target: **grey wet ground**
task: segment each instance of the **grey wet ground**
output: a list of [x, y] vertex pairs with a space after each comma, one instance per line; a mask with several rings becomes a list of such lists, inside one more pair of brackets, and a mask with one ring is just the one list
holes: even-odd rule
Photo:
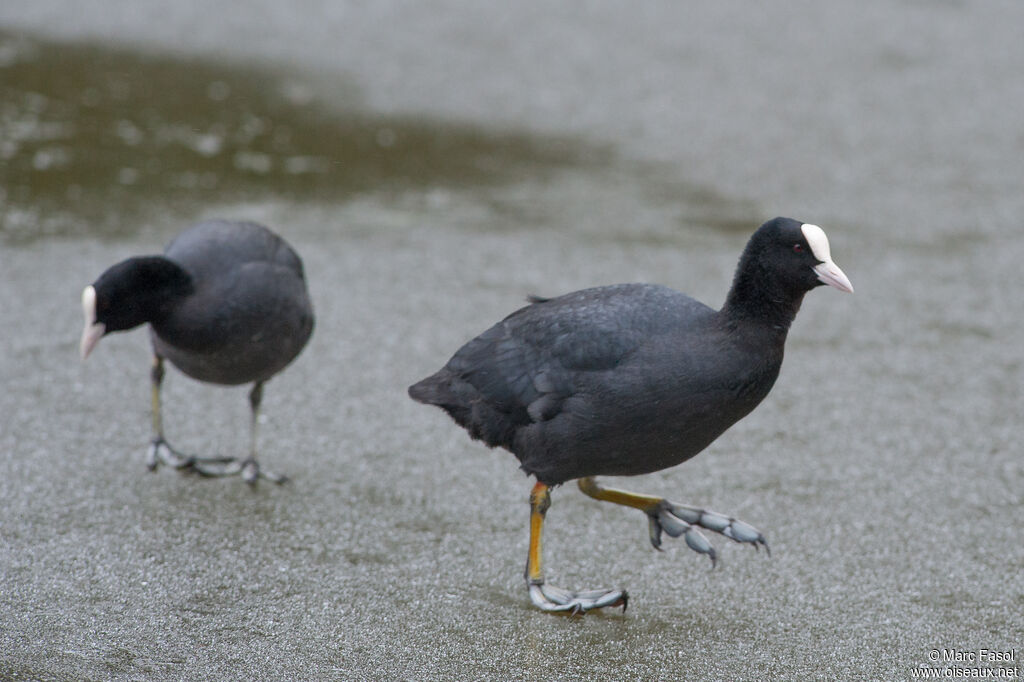
[[[351, 7], [308, 0], [296, 9], [207, 16], [207, 3], [178, 3], [153, 19], [158, 3], [109, 3], [104, 16], [56, 1], [1, 6], [0, 211], [0, 467], [0, 677], [14, 679], [908, 679], [919, 666], [1021, 670], [1024, 653], [1024, 465], [1020, 444], [1023, 314], [1018, 280], [1024, 249], [1021, 7], [1014, 3], [860, 3], [855, 10], [809, 3], [754, 9], [748, 6], [551, 9], [539, 4]], [[678, 541], [655, 553], [639, 513], [590, 501], [569, 485], [555, 491], [545, 539], [547, 574], [565, 587], [625, 587], [633, 597], [628, 611], [568, 619], [534, 611], [523, 586], [529, 484], [510, 455], [474, 444], [442, 414], [409, 401], [404, 387], [442, 364], [457, 346], [535, 293], [551, 295], [594, 284], [636, 280], [669, 284], [717, 306], [750, 230], [778, 213], [820, 223], [858, 293], [812, 292], [794, 326], [780, 380], [768, 401], [704, 453], [674, 470], [614, 483], [737, 515], [767, 533], [772, 557], [715, 539], [723, 558], [715, 571]], [[207, 215], [258, 219], [280, 230], [304, 256], [319, 321], [309, 348], [266, 389], [261, 459], [294, 479], [283, 487], [146, 472], [149, 352], [143, 331], [105, 339], [84, 366], [77, 361], [80, 287], [122, 256], [159, 250], [184, 223]], [[167, 434], [185, 449], [233, 453], [246, 447], [246, 390], [204, 387], [173, 372], [165, 383]], [[970, 653], [1015, 650], [1015, 662], [932, 663], [932, 651]]]

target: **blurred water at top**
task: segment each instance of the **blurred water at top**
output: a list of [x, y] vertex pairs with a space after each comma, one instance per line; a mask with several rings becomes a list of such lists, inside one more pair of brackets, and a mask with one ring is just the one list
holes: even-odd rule
[[[190, 149], [198, 162], [192, 175], [166, 180], [202, 189], [212, 181], [205, 169], [221, 150], [229, 167], [256, 174], [267, 170], [267, 154], [280, 153], [276, 181], [297, 186], [320, 175], [325, 163], [314, 147], [325, 145], [343, 161], [355, 154], [338, 148], [352, 143], [329, 134], [339, 112], [359, 112], [478, 125], [611, 145], [621, 155], [662, 163], [661, 174], [775, 212], [874, 225], [883, 234], [960, 237], [1007, 230], [1022, 209], [1019, 186], [1024, 139], [1018, 114], [1024, 101], [1024, 43], [1018, 39], [1024, 8], [1017, 2], [915, 2], [891, 0], [833, 4], [790, 2], [761, 6], [732, 1], [699, 6], [662, 2], [631, 6], [607, 2], [560, 6], [539, 2], [506, 3], [408, 2], [338, 3], [316, 0], [230, 4], [110, 1], [95, 11], [61, 0], [40, 0], [0, 6], [0, 22], [9, 36], [27, 30], [49, 36], [192, 58], [179, 73], [148, 60], [153, 98], [172, 100], [202, 123], [162, 131], [170, 149]], [[199, 56], [242, 67], [241, 86], [270, 97], [260, 86], [268, 68], [300, 75], [301, 81], [280, 80], [282, 100], [260, 112], [233, 111], [234, 121], [218, 121], [211, 111], [239, 85], [194, 63]], [[279, 131], [250, 149], [237, 136], [257, 139], [266, 120], [283, 103], [293, 104], [292, 138], [284, 142]], [[111, 134], [128, 146], [139, 136], [141, 111], [119, 114]], [[74, 77], [82, 55], [72, 52], [66, 63], [41, 63], [41, 70]], [[376, 121], [365, 144], [387, 146], [391, 123]], [[560, 157], [566, 150], [542, 138], [527, 156]], [[64, 161], [59, 151], [40, 151], [31, 159], [36, 166], [57, 167]], [[158, 170], [127, 166], [116, 178], [129, 185]], [[127, 75], [141, 65], [128, 49], [112, 58]], [[7, 40], [0, 61], [8, 72], [19, 51]], [[422, 129], [412, 135], [424, 146], [433, 134]], [[362, 180], [368, 185], [381, 181], [372, 168]], [[442, 148], [430, 164], [450, 161]], [[58, 125], [40, 134], [69, 134]], [[217, 132], [232, 125], [233, 139]], [[349, 121], [348, 131], [368, 122]]]
[[6, 205], [0, 213], [0, 233], [20, 242], [54, 234], [114, 234], [134, 230], [138, 223], [168, 210], [188, 213], [189, 207], [237, 201], [258, 201], [270, 194], [295, 200], [338, 201], [362, 192], [399, 192], [410, 187], [485, 185], [541, 175], [549, 168], [583, 165], [602, 156], [598, 150], [552, 136], [541, 139], [511, 132], [488, 132], [475, 125], [370, 113], [352, 104], [337, 110], [327, 107], [307, 82], [270, 69], [225, 65], [209, 60], [158, 55], [83, 43], [59, 43], [0, 31], [0, 160], [0, 190]]

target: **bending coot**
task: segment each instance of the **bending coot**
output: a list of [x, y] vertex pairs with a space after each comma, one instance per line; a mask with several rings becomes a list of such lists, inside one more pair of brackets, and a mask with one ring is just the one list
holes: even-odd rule
[[[153, 349], [152, 386], [152, 415], [154, 435], [148, 453], [148, 466], [154, 470], [161, 462], [207, 475], [241, 474], [251, 484], [262, 477], [281, 483], [286, 478], [260, 469], [256, 456], [256, 431], [264, 383], [288, 365], [301, 351], [312, 334], [314, 318], [300, 257], [279, 235], [256, 223], [217, 220], [198, 223], [178, 235], [167, 247], [163, 256], [132, 257], [111, 267], [82, 293], [85, 322], [80, 348], [83, 360], [105, 334], [131, 329], [149, 322]], [[170, 446], [163, 435], [160, 395], [165, 359], [198, 381], [225, 385], [254, 384], [249, 395], [252, 416], [250, 452], [246, 458], [185, 456]]]
[[716, 512], [601, 486], [594, 477], [602, 475], [640, 475], [674, 466], [697, 454], [762, 401], [772, 388], [781, 366], [786, 335], [806, 292], [824, 283], [848, 293], [854, 291], [847, 277], [832, 261], [828, 239], [818, 226], [778, 217], [762, 225], [750, 239], [740, 259], [726, 302], [718, 312], [677, 291], [654, 285], [624, 284], [587, 289], [548, 299], [537, 298], [463, 346], [440, 371], [409, 387], [414, 400], [441, 407], [475, 439], [510, 450], [536, 482], [530, 495], [531, 527], [526, 577], [531, 600], [543, 610], [579, 613], [606, 606], [627, 605], [625, 590], [568, 591], [544, 582], [541, 564], [541, 533], [552, 487], [573, 479], [590, 497], [640, 509], [649, 517], [650, 541], [660, 549], [662, 531], [673, 537], [683, 536], [691, 548], [716, 560], [715, 550], [699, 529], [714, 531], [738, 542], [767, 546], [764, 536], [751, 525]]

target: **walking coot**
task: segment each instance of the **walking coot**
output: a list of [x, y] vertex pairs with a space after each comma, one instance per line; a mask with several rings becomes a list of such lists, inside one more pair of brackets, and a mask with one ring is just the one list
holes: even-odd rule
[[[288, 365], [304, 347], [312, 332], [314, 319], [300, 258], [284, 240], [270, 230], [256, 223], [216, 220], [196, 224], [178, 235], [168, 246], [163, 256], [132, 257], [111, 267], [82, 293], [85, 324], [80, 349], [83, 360], [104, 334], [130, 329], [149, 322], [154, 355], [152, 371], [152, 415], [154, 435], [147, 458], [151, 470], [161, 463], [194, 470], [205, 475], [241, 474], [250, 484], [262, 477], [282, 483], [284, 477], [261, 470], [256, 459], [257, 421], [264, 383]], [[246, 458], [185, 456], [167, 444], [162, 427], [160, 396], [165, 358], [193, 379], [222, 385], [254, 384], [249, 396], [251, 408], [251, 450]]]
[[749, 524], [721, 514], [651, 496], [601, 487], [593, 477], [601, 475], [638, 475], [671, 467], [696, 455], [765, 398], [779, 374], [787, 332], [807, 291], [824, 284], [852, 293], [850, 281], [832, 260], [827, 236], [818, 226], [778, 217], [762, 225], [750, 239], [740, 259], [727, 300], [718, 312], [677, 291], [654, 285], [624, 284], [586, 289], [550, 299], [537, 298], [463, 346], [440, 371], [409, 387], [413, 399], [441, 407], [473, 437], [492, 447], [501, 446], [516, 455], [524, 471], [537, 479], [530, 496], [531, 522], [526, 578], [531, 599], [541, 610], [579, 613], [606, 606], [627, 605], [625, 590], [568, 591], [544, 582], [541, 564], [541, 533], [552, 487], [574, 478], [589, 497], [641, 509], [649, 518], [651, 543], [659, 549], [662, 531], [673, 537], [683, 536], [690, 548], [715, 560], [717, 553], [699, 529], [714, 531], [738, 542], [767, 546], [764, 536]]

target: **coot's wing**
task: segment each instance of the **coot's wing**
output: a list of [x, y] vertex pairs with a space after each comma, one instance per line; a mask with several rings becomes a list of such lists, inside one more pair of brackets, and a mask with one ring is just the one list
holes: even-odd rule
[[506, 411], [534, 421], [548, 420], [557, 412], [562, 400], [572, 393], [577, 372], [611, 369], [637, 348], [643, 336], [626, 321], [638, 311], [622, 294], [601, 298], [610, 291], [602, 288], [535, 303], [517, 311], [460, 350], [449, 364], [449, 368], [475, 387], [485, 400]]
[[413, 386], [409, 393], [417, 400], [441, 406], [474, 436], [492, 445], [510, 445], [513, 432], [520, 426], [551, 419], [559, 413], [565, 400], [574, 393], [580, 373], [608, 371], [626, 360], [647, 338], [679, 323], [679, 303], [697, 303], [681, 294], [662, 287], [631, 284], [589, 289], [538, 302], [520, 309], [462, 347], [441, 371]]

